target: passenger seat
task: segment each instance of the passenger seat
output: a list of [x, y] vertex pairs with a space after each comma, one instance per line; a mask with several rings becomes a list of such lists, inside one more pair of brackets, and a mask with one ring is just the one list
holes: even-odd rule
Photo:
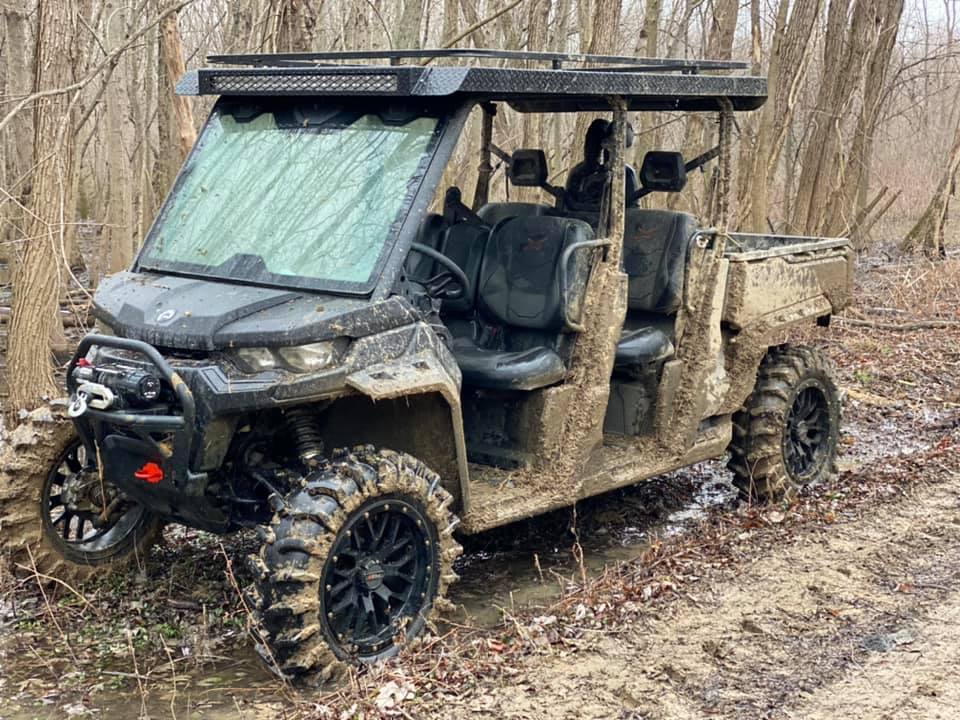
[[574, 243], [592, 239], [594, 234], [588, 225], [578, 220], [545, 216], [510, 218], [496, 227], [486, 245], [480, 271], [477, 299], [479, 313], [487, 325], [481, 343], [465, 337], [456, 338], [452, 349], [462, 373], [464, 385], [497, 390], [532, 390], [559, 382], [566, 376], [567, 366], [559, 351], [564, 334], [572, 330], [566, 319], [578, 319], [592, 258], [590, 251], [573, 252], [568, 261], [566, 295], [562, 294], [560, 261], [565, 249]]
[[624, 331], [618, 344], [615, 359], [615, 370], [634, 375], [646, 366], [661, 363], [673, 355], [674, 349], [672, 339], [675, 316], [682, 304], [687, 248], [698, 226], [694, 217], [686, 213], [665, 210], [636, 208], [626, 211], [623, 253], [623, 266], [628, 278], [628, 312]]

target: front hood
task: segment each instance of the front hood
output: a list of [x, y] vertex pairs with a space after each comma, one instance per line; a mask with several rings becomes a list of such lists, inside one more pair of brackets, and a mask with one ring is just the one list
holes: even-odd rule
[[190, 350], [212, 350], [231, 347], [295, 345], [340, 337], [360, 337], [414, 322], [418, 318], [407, 302], [397, 297], [374, 303], [365, 298], [353, 298], [251, 286], [148, 273], [122, 272], [105, 279], [94, 296], [94, 315], [121, 336], [139, 340], [161, 347]]

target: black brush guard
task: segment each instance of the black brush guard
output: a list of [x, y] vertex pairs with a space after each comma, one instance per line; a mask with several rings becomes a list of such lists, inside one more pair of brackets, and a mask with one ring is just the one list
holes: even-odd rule
[[[196, 527], [222, 533], [228, 521], [221, 509], [204, 498], [207, 474], [191, 472], [190, 465], [195, 439], [201, 435], [196, 425], [196, 404], [192, 392], [179, 374], [154, 347], [142, 341], [88, 333], [80, 343], [67, 369], [67, 388], [73, 400], [79, 385], [73, 373], [80, 359], [86, 356], [91, 347], [112, 348], [133, 352], [149, 361], [172, 390], [179, 405], [180, 414], [158, 414], [154, 412], [87, 408], [83, 414], [73, 419], [78, 433], [92, 457], [99, 457], [105, 475], [123, 491], [154, 512], [172, 517]], [[156, 463], [163, 471], [163, 479], [150, 481], [136, 475], [146, 463]], [[172, 442], [158, 441], [158, 434], [168, 439], [172, 434]]]

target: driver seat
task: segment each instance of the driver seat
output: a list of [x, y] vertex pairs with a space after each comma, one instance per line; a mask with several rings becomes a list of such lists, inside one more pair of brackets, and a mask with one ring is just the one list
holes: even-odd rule
[[[567, 318], [578, 318], [590, 267], [591, 252], [573, 252], [565, 269], [559, 266], [564, 250], [574, 243], [592, 239], [594, 234], [588, 224], [578, 220], [544, 215], [510, 218], [495, 228], [484, 250], [477, 289], [477, 304], [485, 326], [478, 342], [466, 337], [455, 338], [452, 350], [462, 373], [464, 385], [497, 390], [532, 390], [554, 384], [564, 379], [568, 368], [562, 357], [565, 335], [570, 329]], [[566, 291], [562, 292], [561, 275], [566, 272]]]

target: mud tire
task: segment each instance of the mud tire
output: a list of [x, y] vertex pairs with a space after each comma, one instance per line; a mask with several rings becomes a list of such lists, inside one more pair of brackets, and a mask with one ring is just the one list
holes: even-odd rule
[[134, 532], [108, 551], [93, 557], [77, 554], [65, 555], [46, 533], [42, 507], [43, 489], [52, 468], [77, 438], [72, 421], [67, 417], [64, 404], [51, 403], [28, 414], [8, 436], [0, 452], [0, 552], [9, 559], [11, 568], [36, 568], [39, 573], [70, 582], [82, 581], [96, 574], [126, 569], [146, 557], [151, 546], [159, 539], [164, 524], [156, 516], [145, 513]]
[[[302, 488], [290, 493], [268, 527], [261, 529], [265, 540], [258, 555], [249, 557], [257, 581], [249, 599], [255, 610], [259, 637], [258, 652], [271, 669], [284, 677], [322, 683], [339, 674], [348, 663], [372, 663], [395, 654], [431, 624], [434, 615], [451, 607], [445, 596], [448, 586], [458, 578], [452, 565], [463, 550], [451, 534], [458, 520], [449, 510], [453, 498], [440, 485], [438, 475], [411, 455], [365, 446], [335, 453], [330, 465], [305, 477]], [[435, 559], [427, 568], [432, 576], [426, 598], [415, 616], [399, 629], [386, 646], [366, 653], [334, 638], [324, 615], [322, 578], [336, 558], [330, 555], [346, 530], [372, 503], [393, 497], [417, 507], [430, 527]]]
[[[819, 350], [805, 346], [781, 345], [770, 349], [761, 362], [755, 387], [744, 407], [733, 416], [733, 434], [728, 465], [734, 476], [733, 482], [745, 501], [774, 501], [791, 498], [805, 485], [822, 481], [835, 474], [842, 405], [835, 378], [834, 366]], [[805, 472], [797, 472], [788, 460], [789, 422], [798, 396], [808, 388], [816, 388], [822, 395], [828, 425], [815, 459]]]

